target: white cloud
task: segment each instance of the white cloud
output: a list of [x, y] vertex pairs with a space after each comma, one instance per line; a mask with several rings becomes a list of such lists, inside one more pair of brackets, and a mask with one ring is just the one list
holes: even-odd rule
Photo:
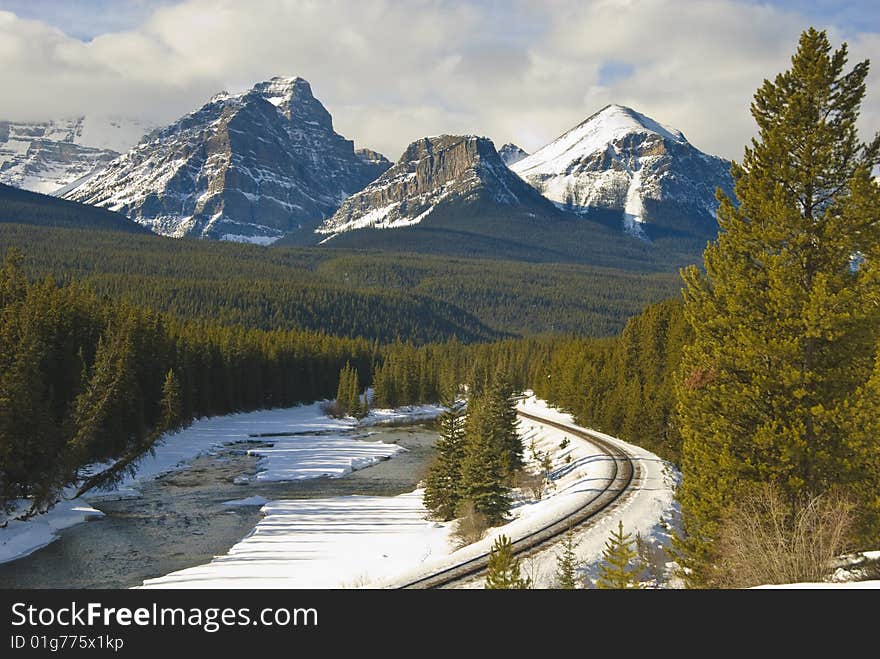
[[[238, 90], [275, 74], [304, 76], [333, 115], [338, 132], [396, 158], [408, 142], [421, 136], [449, 132], [474, 132], [534, 149], [611, 101], [627, 104], [681, 130], [701, 149], [738, 159], [753, 128], [747, 105], [760, 82], [786, 67], [800, 31], [810, 23], [801, 16], [760, 5], [717, 0], [696, 3], [679, 0], [624, 0], [529, 2], [473, 4], [448, 0], [361, 0], [357, 2], [302, 0], [253, 0], [249, 2], [188, 0], [180, 5], [160, 7], [136, 30], [105, 34], [85, 43], [44, 24], [0, 12], [0, 88], [5, 89], [0, 113], [10, 118], [44, 118], [88, 112], [131, 114], [165, 122], [198, 106], [219, 89]], [[880, 75], [873, 73], [862, 122], [866, 129], [880, 127]], [[849, 34], [854, 59], [880, 52], [879, 34]], [[631, 72], [600, 85], [600, 71], [608, 61], [631, 65]]]

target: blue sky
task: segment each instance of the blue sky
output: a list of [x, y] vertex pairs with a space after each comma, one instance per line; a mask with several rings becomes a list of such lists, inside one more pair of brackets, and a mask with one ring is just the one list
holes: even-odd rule
[[[197, 107], [222, 88], [235, 92], [274, 75], [299, 75], [308, 79], [343, 135], [395, 158], [410, 141], [426, 135], [462, 132], [484, 134], [501, 144], [510, 140], [532, 151], [610, 102], [628, 105], [682, 131], [698, 148], [735, 159], [755, 129], [747, 108], [757, 85], [787, 67], [799, 33], [810, 25], [828, 29], [833, 44], [847, 40], [853, 60], [880, 56], [880, 2], [811, 0], [393, 0], [0, 0], [1, 118], [38, 119], [94, 113], [134, 116], [161, 124]], [[871, 74], [861, 123], [866, 137], [880, 129], [880, 60]]]
[[[104, 33], [134, 28], [143, 23], [155, 9], [179, 3], [183, 0], [0, 0], [0, 8], [10, 11], [22, 17], [42, 20], [77, 38], [87, 40]], [[880, 32], [880, 3], [875, 0], [741, 0], [745, 3], [769, 5], [798, 13], [820, 24], [834, 25], [848, 32], [867, 31]], [[509, 2], [494, 0], [483, 0], [470, 3], [488, 6], [501, 17], [506, 13]], [[526, 34], [531, 32], [530, 26], [521, 26]]]
[[747, 0], [753, 4], [768, 4], [786, 10], [797, 12], [822, 25], [834, 25], [844, 30], [848, 33], [856, 33], [862, 31], [869, 31], [876, 32], [880, 31], [880, 2], [872, 0], [773, 0], [771, 2]]
[[131, 29], [143, 23], [156, 8], [176, 4], [179, 0], [0, 0], [0, 8], [14, 13], [23, 18], [37, 19], [59, 28], [72, 37], [87, 40], [101, 34]]

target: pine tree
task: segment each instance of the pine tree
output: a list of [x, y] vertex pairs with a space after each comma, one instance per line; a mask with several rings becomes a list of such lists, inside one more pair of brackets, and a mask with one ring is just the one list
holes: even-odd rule
[[493, 419], [491, 407], [487, 405], [485, 397], [473, 397], [469, 400], [467, 419], [465, 426], [465, 442], [462, 462], [461, 477], [462, 498], [472, 503], [476, 511], [486, 516], [492, 524], [502, 521], [510, 510], [509, 490], [505, 483], [507, 475], [504, 464], [492, 431]]
[[522, 578], [519, 560], [514, 556], [511, 540], [506, 536], [502, 534], [494, 542], [490, 552], [486, 578], [486, 589], [528, 589], [532, 586], [530, 578]]
[[505, 472], [509, 476], [523, 467], [523, 444], [518, 432], [518, 421], [515, 403], [513, 399], [513, 390], [507, 378], [502, 376], [497, 378], [490, 386], [487, 395], [493, 419], [493, 440], [500, 449]]
[[424, 505], [440, 519], [447, 521], [454, 518], [462, 498], [462, 464], [464, 456], [464, 404], [450, 396], [443, 402], [444, 412], [439, 416], [440, 436], [435, 445], [437, 456], [431, 466], [426, 481], [424, 497]]
[[354, 368], [350, 368], [347, 380], [348, 384], [347, 399], [347, 405], [348, 413], [352, 416], [359, 418], [364, 415], [365, 411], [362, 408], [360, 396], [360, 389], [358, 371]]
[[561, 553], [557, 557], [556, 582], [555, 584], [557, 589], [576, 589], [578, 581], [577, 578], [577, 570], [579, 566], [579, 562], [574, 551], [575, 545], [573, 533], [569, 531], [563, 540]]
[[622, 521], [619, 521], [618, 529], [612, 532], [606, 543], [597, 581], [597, 588], [602, 589], [632, 589], [639, 588], [638, 576], [641, 571], [636, 563], [638, 553], [634, 547], [635, 543], [631, 534], [625, 533]]
[[163, 430], [169, 430], [178, 428], [183, 421], [182, 412], [181, 390], [179, 381], [173, 369], [170, 369], [167, 374], [162, 389], [162, 397], [160, 402], [161, 414], [161, 426]]
[[340, 370], [337, 389], [335, 400], [335, 413], [341, 416], [345, 416], [348, 412], [348, 405], [349, 384], [348, 379], [349, 365], [348, 364]]
[[[677, 392], [679, 424], [683, 439], [681, 503], [687, 539], [683, 545], [695, 582], [708, 583], [721, 515], [740, 487], [752, 482], [775, 482], [793, 501], [808, 493], [819, 494], [835, 484], [860, 483], [863, 491], [875, 490], [878, 477], [871, 464], [855, 458], [856, 446], [878, 443], [860, 430], [842, 432], [841, 418], [853, 393], [868, 380], [876, 352], [880, 304], [880, 188], [870, 172], [880, 159], [880, 135], [869, 146], [858, 141], [856, 125], [869, 62], [860, 62], [846, 73], [847, 45], [833, 52], [825, 33], [810, 29], [802, 35], [791, 68], [757, 90], [751, 110], [760, 134], [745, 151], [742, 165], [732, 165], [737, 203], [719, 192], [719, 237], [704, 252], [705, 275], [694, 266], [685, 271], [685, 313], [696, 337], [685, 350]], [[880, 402], [873, 402], [869, 414], [880, 414]], [[877, 509], [876, 494], [863, 506]]]
[[337, 413], [343, 416], [351, 415], [356, 416], [360, 415], [360, 405], [359, 388], [357, 372], [348, 361], [340, 372], [336, 397], [336, 403]]
[[373, 370], [373, 380], [372, 384], [373, 390], [373, 407], [378, 408], [387, 408], [392, 406], [390, 399], [390, 393], [388, 385], [387, 369], [383, 366], [376, 366]]

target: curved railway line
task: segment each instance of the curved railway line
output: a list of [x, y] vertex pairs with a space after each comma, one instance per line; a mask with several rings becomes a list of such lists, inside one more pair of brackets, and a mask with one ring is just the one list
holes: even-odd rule
[[[517, 410], [519, 417], [563, 430], [567, 433], [587, 440], [613, 460], [612, 473], [605, 488], [582, 507], [563, 519], [555, 521], [520, 538], [513, 542], [514, 554], [520, 556], [545, 548], [571, 529], [586, 524], [621, 501], [639, 475], [638, 466], [627, 452], [620, 447], [591, 431]], [[442, 587], [477, 576], [486, 570], [489, 554], [485, 553], [472, 559], [400, 585], [403, 589], [422, 589]]]

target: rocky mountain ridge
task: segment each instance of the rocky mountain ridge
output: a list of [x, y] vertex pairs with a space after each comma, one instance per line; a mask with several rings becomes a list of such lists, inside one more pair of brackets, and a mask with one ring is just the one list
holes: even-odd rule
[[344, 201], [337, 212], [317, 229], [317, 233], [328, 236], [363, 228], [385, 229], [409, 226], [430, 220], [432, 215], [454, 206], [458, 209], [476, 204], [495, 206], [509, 213], [554, 214], [553, 206], [507, 168], [489, 138], [472, 135], [443, 135], [419, 139], [409, 145], [395, 165], [364, 189]]
[[353, 142], [334, 132], [331, 115], [313, 94], [309, 83], [300, 77], [275, 77], [239, 94], [219, 93], [202, 107], [150, 135], [134, 149], [111, 162], [101, 173], [66, 194], [67, 198], [115, 210], [161, 234], [176, 237], [190, 236], [268, 244], [293, 231], [310, 231], [338, 208], [342, 201], [368, 184], [391, 165], [384, 157], [372, 150], [355, 150]]

